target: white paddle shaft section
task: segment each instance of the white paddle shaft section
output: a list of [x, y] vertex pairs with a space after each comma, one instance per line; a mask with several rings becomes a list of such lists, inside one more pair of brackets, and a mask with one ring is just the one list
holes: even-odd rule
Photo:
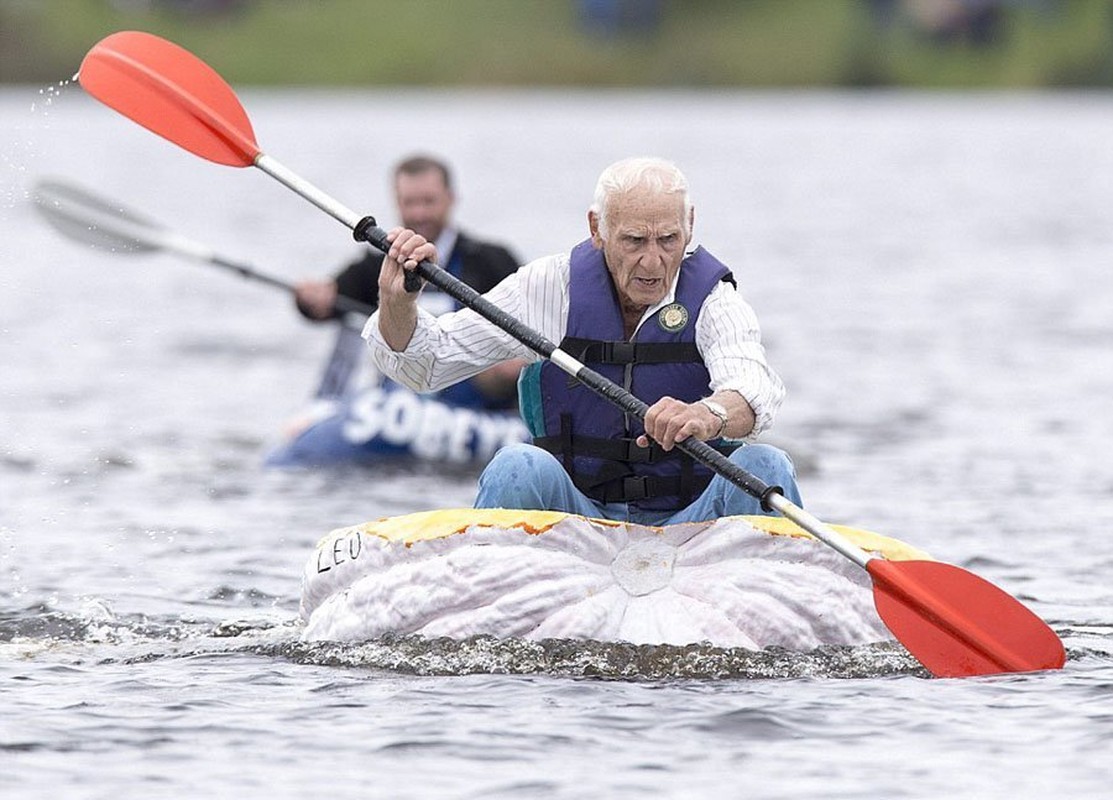
[[852, 543], [845, 537], [790, 501], [779, 493], [773, 493], [767, 498], [770, 506], [824, 543], [863, 568], [874, 557]]
[[553, 350], [550, 359], [555, 365], [573, 377], [579, 377], [579, 373], [585, 368], [585, 365], [561, 349], [558, 348]]
[[266, 173], [297, 193], [351, 229], [355, 229], [362, 217], [264, 153], [260, 153], [255, 159], [254, 166]]

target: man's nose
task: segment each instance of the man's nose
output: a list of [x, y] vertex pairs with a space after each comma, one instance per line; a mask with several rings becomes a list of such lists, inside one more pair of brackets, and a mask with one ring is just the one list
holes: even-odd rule
[[647, 265], [652, 265], [660, 262], [663, 258], [664, 252], [659, 243], [655, 240], [649, 240], [639, 258], [640, 263]]

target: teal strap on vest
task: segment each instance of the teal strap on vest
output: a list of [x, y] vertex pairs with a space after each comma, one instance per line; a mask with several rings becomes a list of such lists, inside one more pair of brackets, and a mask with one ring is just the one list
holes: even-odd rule
[[519, 412], [531, 436], [538, 437], [545, 435], [544, 410], [542, 404], [541, 381], [541, 368], [545, 362], [539, 361], [528, 365], [521, 370], [518, 378]]

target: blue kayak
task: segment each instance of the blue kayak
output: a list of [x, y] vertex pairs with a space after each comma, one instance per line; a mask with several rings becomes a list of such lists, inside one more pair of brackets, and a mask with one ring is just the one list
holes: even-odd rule
[[419, 395], [387, 380], [339, 400], [318, 401], [305, 416], [293, 436], [268, 454], [266, 465], [283, 467], [312, 467], [345, 464], [378, 464], [388, 461], [407, 459], [483, 467], [497, 450], [507, 444], [530, 440], [526, 428], [516, 411], [493, 411], [459, 405], [440, 395]]

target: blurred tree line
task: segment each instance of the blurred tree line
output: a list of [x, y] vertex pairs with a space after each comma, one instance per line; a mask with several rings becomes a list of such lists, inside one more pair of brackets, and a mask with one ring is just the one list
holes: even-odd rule
[[1113, 2], [1105, 0], [405, 0], [0, 0], [0, 83], [44, 83], [72, 77], [86, 51], [102, 37], [117, 30], [136, 29], [160, 34], [199, 54], [233, 84], [570, 86], [843, 87], [877, 86], [967, 88], [1107, 87], [1113, 85]]

